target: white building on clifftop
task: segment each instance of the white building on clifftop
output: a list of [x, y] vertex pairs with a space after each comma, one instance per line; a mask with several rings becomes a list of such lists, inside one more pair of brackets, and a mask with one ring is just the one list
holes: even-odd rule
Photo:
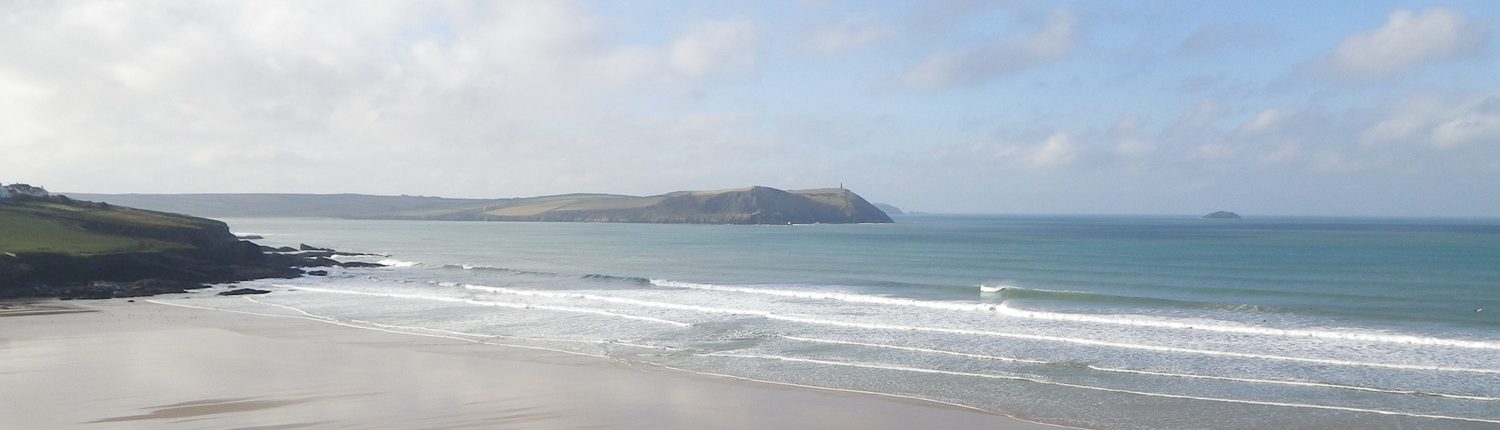
[[51, 194], [43, 188], [24, 184], [17, 183], [0, 187], [0, 198], [9, 198], [17, 196], [47, 197]]

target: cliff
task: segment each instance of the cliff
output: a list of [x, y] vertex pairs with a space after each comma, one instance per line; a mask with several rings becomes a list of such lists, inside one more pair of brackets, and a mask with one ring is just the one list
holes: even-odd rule
[[98, 298], [155, 294], [180, 291], [207, 283], [220, 283], [270, 277], [295, 277], [303, 273], [295, 267], [334, 264], [331, 260], [314, 260], [299, 256], [266, 253], [258, 245], [237, 239], [223, 222], [202, 218], [122, 207], [107, 204], [72, 200], [65, 197], [29, 197], [0, 200], [0, 297], [47, 296]]

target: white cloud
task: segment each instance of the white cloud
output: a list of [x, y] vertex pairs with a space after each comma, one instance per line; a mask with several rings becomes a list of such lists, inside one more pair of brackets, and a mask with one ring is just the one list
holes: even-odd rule
[[1180, 130], [1208, 128], [1214, 125], [1226, 115], [1226, 109], [1222, 104], [1212, 101], [1205, 101], [1197, 104], [1190, 110], [1186, 112], [1178, 120], [1173, 127]]
[[1475, 53], [1488, 42], [1491, 32], [1488, 23], [1470, 20], [1455, 10], [1436, 8], [1416, 13], [1406, 10], [1398, 10], [1392, 13], [1385, 25], [1376, 30], [1351, 36], [1340, 43], [1338, 47], [1323, 60], [1326, 67], [1339, 76], [1351, 79], [1375, 79], [1387, 77], [1422, 64], [1454, 60]]
[[869, 16], [853, 16], [845, 19], [837, 23], [821, 29], [812, 34], [806, 42], [806, 48], [812, 51], [820, 53], [836, 53], [861, 48], [887, 39], [894, 34], [893, 28]]
[[[768, 169], [762, 156], [750, 156], [712, 173], [660, 168], [662, 161], [642, 154], [674, 154], [679, 165], [707, 165], [723, 153], [786, 154], [788, 141], [755, 128], [753, 120], [720, 123], [713, 133], [683, 131], [700, 129], [697, 114], [719, 114], [697, 106], [686, 112], [662, 105], [691, 100], [695, 79], [754, 65], [754, 28], [744, 21], [716, 21], [690, 26], [679, 40], [654, 45], [622, 43], [605, 36], [608, 30], [588, 8], [569, 2], [417, 3], [266, 2], [217, 4], [186, 2], [46, 2], [0, 7], [0, 103], [0, 152], [25, 155], [0, 157], [5, 180], [24, 180], [67, 191], [196, 192], [225, 191], [371, 192], [479, 196], [529, 195], [584, 190], [651, 193], [702, 181], [729, 187], [754, 182]], [[686, 142], [713, 150], [682, 149]], [[660, 174], [638, 175], [653, 168]]]
[[1055, 133], [1050, 136], [1040, 145], [1030, 151], [1025, 159], [1032, 165], [1038, 167], [1053, 167], [1066, 165], [1072, 163], [1077, 156], [1078, 150], [1072, 142], [1071, 136], [1065, 133]]
[[1057, 61], [1063, 58], [1073, 50], [1077, 37], [1076, 20], [1068, 10], [1060, 8], [1054, 10], [1039, 29], [1034, 33], [1013, 39], [1003, 38], [977, 48], [942, 52], [933, 55], [907, 73], [905, 80], [908, 85], [921, 88], [938, 88], [956, 85], [980, 83], [994, 77]]
[[1438, 146], [1447, 147], [1482, 142], [1494, 143], [1500, 140], [1500, 114], [1489, 114], [1471, 113], [1458, 118], [1441, 123], [1435, 126], [1431, 132], [1432, 142]]
[[1200, 159], [1214, 161], [1220, 161], [1229, 159], [1237, 155], [1239, 151], [1229, 145], [1216, 143], [1199, 145], [1194, 152], [1193, 157]]
[[1133, 115], [1127, 115], [1119, 118], [1111, 128], [1110, 132], [1114, 134], [1128, 134], [1133, 133], [1140, 129], [1144, 123], [1144, 119], [1139, 116]]
[[1364, 130], [1361, 137], [1366, 145], [1394, 143], [1426, 144], [1446, 148], [1488, 141], [1500, 141], [1500, 94], [1490, 94], [1447, 96], [1428, 94], [1421, 94], [1402, 100], [1382, 117]]
[[1288, 113], [1273, 108], [1264, 110], [1253, 119], [1241, 126], [1240, 131], [1248, 133], [1263, 133], [1271, 130], [1282, 122], [1288, 117]]
[[1150, 144], [1138, 139], [1123, 139], [1116, 144], [1115, 151], [1118, 154], [1130, 157], [1142, 157], [1152, 154], [1156, 149], [1155, 145]]
[[670, 52], [670, 63], [676, 71], [690, 77], [700, 78], [714, 72], [743, 70], [753, 67], [756, 61], [757, 30], [753, 24], [746, 20], [705, 21], [693, 27], [673, 42]]

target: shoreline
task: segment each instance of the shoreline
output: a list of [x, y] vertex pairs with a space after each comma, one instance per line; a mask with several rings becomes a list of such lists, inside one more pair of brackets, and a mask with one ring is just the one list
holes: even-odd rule
[[[0, 312], [0, 360], [9, 364], [0, 374], [0, 391], [16, 411], [0, 419], [17, 428], [98, 427], [116, 428], [161, 427], [194, 428], [256, 427], [289, 429], [338, 425], [365, 428], [572, 428], [598, 426], [629, 428], [989, 428], [1025, 430], [1061, 428], [930, 400], [761, 381], [553, 351], [392, 330], [355, 329], [296, 315], [267, 316], [190, 308], [191, 304], [158, 304], [156, 300], [114, 300], [64, 305], [57, 301], [36, 301], [25, 305], [29, 313]], [[154, 298], [174, 302], [186, 295]]]

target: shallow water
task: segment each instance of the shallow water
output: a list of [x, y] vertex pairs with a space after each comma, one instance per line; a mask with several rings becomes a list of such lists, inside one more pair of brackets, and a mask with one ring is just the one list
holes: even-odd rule
[[285, 290], [256, 300], [195, 301], [231, 309], [313, 315], [362, 326], [488, 339], [761, 380], [909, 396], [963, 405], [1050, 423], [1101, 428], [1500, 428], [1500, 221], [1297, 218], [1229, 220], [1157, 217], [905, 216], [892, 225], [751, 226], [243, 219], [228, 220], [235, 231], [264, 235], [263, 244], [309, 244], [390, 255], [377, 258], [403, 267], [335, 270], [328, 276], [252, 283]]

